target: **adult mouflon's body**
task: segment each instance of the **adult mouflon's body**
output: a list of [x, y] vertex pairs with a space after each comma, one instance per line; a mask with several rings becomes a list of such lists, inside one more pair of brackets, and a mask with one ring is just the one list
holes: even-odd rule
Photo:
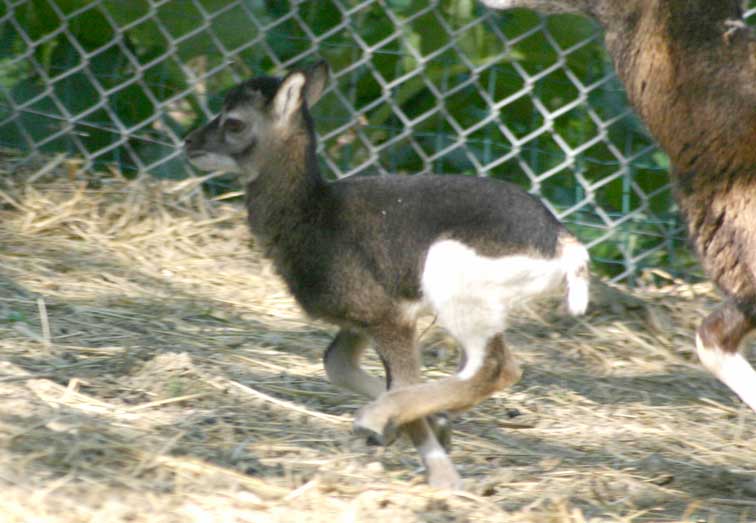
[[[480, 178], [412, 176], [350, 178], [331, 183], [320, 178], [315, 155], [316, 139], [307, 107], [319, 99], [327, 79], [327, 67], [322, 63], [308, 72], [296, 71], [282, 80], [264, 77], [248, 81], [228, 93], [221, 115], [186, 138], [186, 153], [199, 168], [239, 171], [245, 181], [250, 228], [300, 304], [309, 314], [342, 327], [325, 354], [326, 372], [333, 383], [376, 399], [358, 412], [354, 427], [379, 441], [388, 442], [399, 425], [408, 433], [421, 454], [431, 485], [456, 488], [461, 482], [439, 438], [445, 435], [432, 414], [469, 408], [520, 377], [519, 368], [501, 339], [508, 311], [516, 303], [567, 284], [567, 308], [573, 313], [583, 313], [587, 304], [587, 252], [538, 200], [514, 185]], [[421, 384], [420, 361], [415, 342], [417, 316], [430, 312], [463, 346], [463, 361], [456, 375], [433, 383]], [[385, 367], [388, 387], [359, 368], [359, 360], [369, 341], [373, 341]]]
[[690, 239], [708, 275], [726, 295], [726, 301], [703, 320], [696, 336], [696, 350], [704, 366], [737, 393], [744, 402], [756, 412], [756, 372], [738, 351], [741, 341], [756, 325], [756, 34], [743, 23], [742, 0], [481, 0], [487, 5], [497, 8], [529, 7], [553, 13], [574, 12], [594, 17], [604, 27], [606, 45], [631, 102], [671, 160], [671, 176], [677, 202], [687, 224]]

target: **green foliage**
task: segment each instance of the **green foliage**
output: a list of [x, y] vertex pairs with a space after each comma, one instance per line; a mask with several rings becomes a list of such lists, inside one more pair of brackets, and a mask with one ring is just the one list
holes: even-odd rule
[[[480, 18], [485, 11], [476, 0], [443, 0], [434, 8], [425, 0], [393, 0], [366, 3], [355, 0], [327, 0], [297, 4], [295, 17], [289, 1], [255, 0], [204, 0], [155, 4], [148, 0], [30, 0], [18, 6], [0, 5], [0, 145], [49, 152], [65, 151], [93, 159], [95, 164], [114, 164], [129, 177], [145, 171], [159, 177], [181, 177], [190, 174], [174, 143], [205, 118], [203, 108], [217, 109], [225, 89], [251, 74], [280, 72], [279, 64], [308, 63], [320, 55], [330, 62], [337, 82], [314, 111], [328, 164], [353, 174], [371, 171], [411, 174], [416, 172], [479, 174], [482, 168], [491, 176], [520, 184], [546, 198], [557, 212], [565, 212], [573, 230], [585, 241], [605, 239], [591, 251], [603, 272], [615, 276], [642, 253], [653, 253], [637, 264], [667, 264], [680, 252], [679, 229], [666, 186], [667, 157], [655, 150], [640, 123], [628, 111], [623, 92], [618, 82], [599, 82], [612, 71], [594, 26], [580, 17], [564, 16], [549, 18], [546, 32], [536, 30], [541, 18], [529, 11], [516, 10]], [[616, 227], [612, 224], [638, 209], [642, 210]], [[562, 111], [576, 99], [585, 102]], [[564, 54], [566, 67], [556, 65]], [[390, 102], [378, 100], [389, 92]]]

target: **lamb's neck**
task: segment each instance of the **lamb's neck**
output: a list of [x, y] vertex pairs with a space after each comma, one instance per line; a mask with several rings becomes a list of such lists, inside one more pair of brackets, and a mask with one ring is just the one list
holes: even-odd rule
[[266, 243], [275, 242], [316, 221], [328, 187], [319, 174], [315, 152], [315, 144], [311, 142], [303, 143], [300, 138], [286, 143], [282, 146], [266, 148], [261, 146], [256, 178], [247, 184], [246, 191], [246, 204], [248, 212], [248, 219], [252, 232]]

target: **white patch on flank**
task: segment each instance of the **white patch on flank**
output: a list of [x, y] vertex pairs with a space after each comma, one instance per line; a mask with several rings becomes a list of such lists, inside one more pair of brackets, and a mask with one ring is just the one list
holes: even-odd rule
[[747, 360], [740, 353], [729, 353], [717, 347], [710, 348], [704, 345], [698, 334], [696, 340], [697, 353], [703, 365], [719, 379], [737, 394], [750, 408], [756, 412], [756, 372]]
[[486, 343], [494, 335], [504, 330], [507, 314], [515, 306], [531, 298], [560, 288], [567, 275], [567, 270], [576, 266], [579, 258], [577, 249], [567, 249], [569, 263], [565, 263], [565, 256], [550, 259], [525, 255], [512, 255], [496, 258], [480, 256], [471, 248], [458, 241], [442, 240], [432, 245], [428, 252], [421, 280], [424, 300], [436, 315], [438, 323], [461, 342], [467, 357], [467, 363], [457, 376], [463, 379], [471, 378], [478, 371], [484, 360]]

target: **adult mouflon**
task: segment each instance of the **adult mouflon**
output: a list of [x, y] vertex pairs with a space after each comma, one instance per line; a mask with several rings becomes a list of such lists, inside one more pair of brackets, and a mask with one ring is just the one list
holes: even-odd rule
[[752, 409], [756, 412], [756, 371], [739, 352], [742, 340], [756, 327], [756, 33], [744, 23], [742, 0], [482, 0], [484, 4], [497, 8], [527, 7], [553, 13], [573, 12], [589, 16], [597, 20], [605, 29], [605, 42], [630, 101], [670, 159], [670, 173], [677, 203], [687, 225], [690, 240], [707, 274], [725, 294], [725, 300], [701, 322], [696, 334], [696, 350], [703, 365], [736, 393]]
[[[308, 108], [320, 98], [328, 79], [328, 68], [323, 61], [310, 69], [291, 72], [284, 78], [258, 77], [245, 82], [228, 92], [220, 115], [185, 138], [186, 155], [200, 169], [238, 172], [245, 184], [249, 227], [305, 312], [341, 327], [323, 358], [330, 382], [374, 399], [355, 414], [354, 429], [380, 442], [389, 443], [399, 427], [410, 436], [425, 465], [430, 485], [459, 489], [461, 480], [440, 440], [446, 437], [434, 414], [468, 409], [521, 377], [519, 368], [502, 337], [508, 312], [521, 301], [566, 286], [566, 306], [572, 314], [584, 313], [588, 299], [588, 252], [537, 199], [513, 184], [482, 178], [458, 176], [409, 176], [355, 177], [328, 183], [320, 176], [316, 154], [316, 136]], [[452, 377], [423, 384], [415, 329], [419, 314], [435, 314], [438, 323], [460, 342], [462, 353], [460, 368]], [[372, 341], [385, 367], [386, 384], [359, 368], [360, 357]]]

